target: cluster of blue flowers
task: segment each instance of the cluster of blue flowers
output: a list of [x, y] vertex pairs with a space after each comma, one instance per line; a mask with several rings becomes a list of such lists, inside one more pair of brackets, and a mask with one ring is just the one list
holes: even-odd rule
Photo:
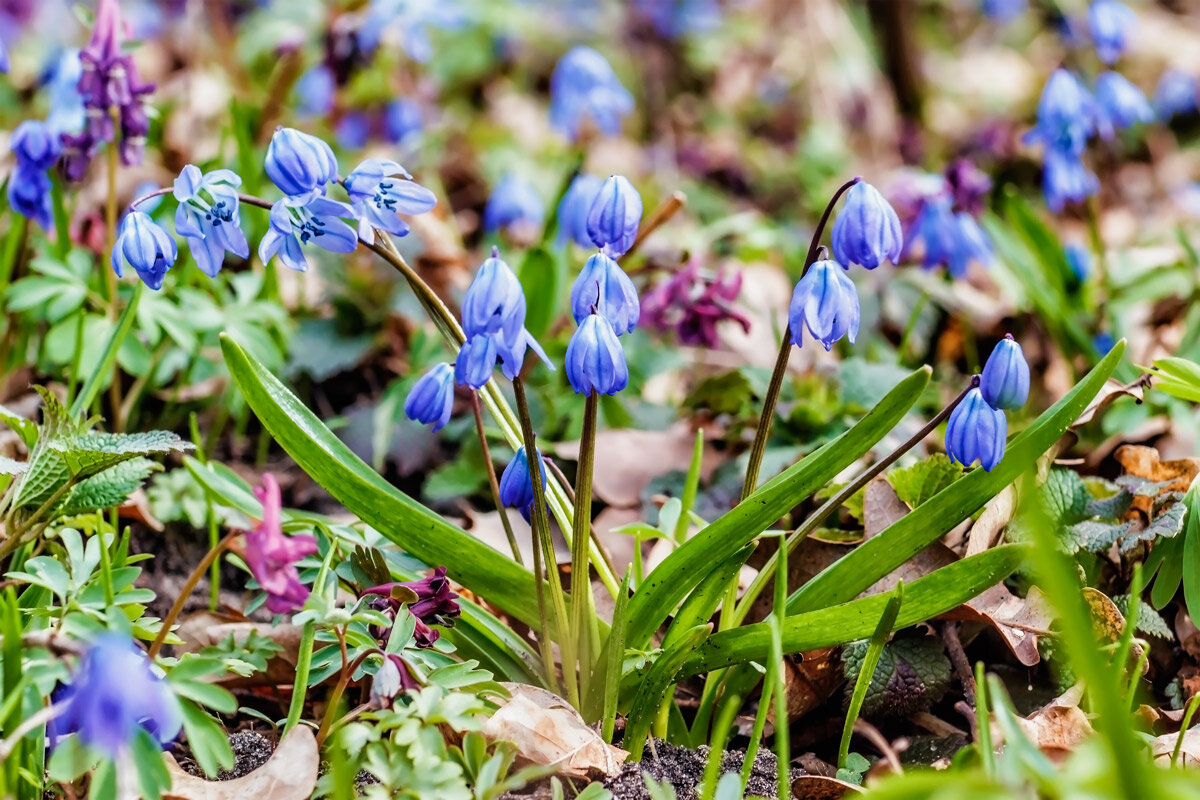
[[976, 218], [982, 211], [984, 197], [990, 189], [990, 179], [966, 159], [960, 159], [949, 166], [944, 176], [922, 176], [917, 210], [907, 225], [903, 257], [907, 258], [920, 251], [922, 267], [928, 269], [944, 265], [953, 278], [964, 278], [972, 261], [989, 267], [993, 256], [991, 241]]
[[622, 118], [633, 110], [633, 97], [620, 82], [608, 61], [598, 52], [590, 47], [578, 46], [567, 52], [560, 60], [552, 73], [550, 86], [551, 98], [550, 123], [572, 142], [578, 141], [584, 132], [585, 122], [589, 120], [600, 133], [611, 136], [619, 132]]
[[[375, 158], [364, 160], [344, 181], [350, 204], [327, 197], [328, 186], [339, 181], [337, 162], [329, 145], [319, 138], [291, 128], [279, 128], [270, 140], [264, 171], [285, 195], [270, 208], [269, 230], [259, 243], [258, 255], [265, 264], [276, 256], [288, 268], [304, 272], [308, 266], [302, 245], [313, 244], [333, 252], [348, 253], [356, 249], [359, 238], [371, 245], [378, 229], [401, 237], [410, 229], [399, 214], [420, 214], [431, 210], [437, 202], [432, 192], [411, 180], [412, 176], [394, 161]], [[174, 182], [173, 195], [179, 203], [175, 218], [175, 233], [185, 238], [200, 270], [213, 277], [221, 270], [226, 252], [245, 259], [250, 251], [240, 224], [240, 176], [223, 168], [204, 174], [196, 165], [187, 165]], [[166, 272], [174, 265], [178, 253], [174, 238], [137, 207], [151, 198], [136, 199], [123, 219], [111, 262], [118, 276], [123, 275], [122, 263], [127, 263], [151, 289], [160, 289]], [[346, 220], [357, 223], [356, 231]]]
[[1007, 434], [1006, 410], [1020, 409], [1027, 401], [1030, 385], [1030, 371], [1022, 350], [1011, 334], [1007, 334], [993, 350], [984, 367], [982, 374], [974, 379], [964, 398], [953, 410], [947, 423], [945, 441], [947, 455], [955, 462], [968, 466], [978, 459], [986, 472], [992, 470], [1001, 460], [1005, 450]]

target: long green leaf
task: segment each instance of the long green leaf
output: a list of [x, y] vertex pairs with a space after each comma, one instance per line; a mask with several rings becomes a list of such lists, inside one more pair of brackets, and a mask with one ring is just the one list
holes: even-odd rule
[[640, 685], [628, 718], [622, 746], [629, 751], [632, 761], [640, 760], [645, 741], [654, 720], [657, 716], [670, 688], [675, 682], [675, 676], [684, 662], [702, 643], [712, 629], [712, 624], [696, 625], [679, 637], [673, 645], [665, 649], [650, 668]]
[[[88, 408], [103, 385], [106, 378], [111, 378], [119, 350], [130, 330], [136, 316], [136, 311], [145, 285], [139, 281], [128, 304], [122, 313], [96, 367], [88, 377], [70, 406], [70, 415], [75, 419]], [[116, 408], [113, 413], [119, 413]]]
[[894, 388], [854, 427], [794, 465], [706, 527], [671, 554], [645, 579], [630, 602], [627, 647], [643, 648], [654, 632], [679, 603], [702, 579], [715, 564], [720, 564], [750, 542], [789, 509], [807, 497], [864, 454], [899, 422], [920, 396], [930, 378], [930, 369], [925, 367], [909, 375]]
[[[925, 621], [955, 608], [1011, 574], [1020, 564], [1026, 553], [1025, 547], [1016, 545], [1005, 545], [959, 561], [905, 586], [903, 605], [893, 628], [899, 629]], [[890, 595], [880, 594], [809, 612], [788, 616], [785, 621], [783, 643], [785, 653], [805, 652], [871, 637], [890, 600]], [[764, 621], [712, 635], [683, 666], [677, 680], [736, 664], [767, 659], [770, 651], [770, 630]]]
[[348, 509], [412, 555], [430, 565], [446, 565], [448, 575], [463, 586], [482, 594], [500, 610], [532, 626], [538, 623], [535, 605], [530, 600], [536, 593], [534, 576], [528, 571], [390, 485], [334, 435], [293, 393], [234, 341], [224, 334], [221, 341], [226, 363], [244, 397], [273, 438], [292, 456], [300, 467]]
[[1125, 346], [1122, 340], [1087, 376], [1010, 443], [1004, 459], [990, 472], [978, 469], [954, 483], [825, 569], [789, 597], [787, 614], [813, 610], [844, 602], [856, 596], [971, 515], [1018, 477], [1034, 467], [1038, 459], [1054, 444], [1094, 398], [1119, 362]]

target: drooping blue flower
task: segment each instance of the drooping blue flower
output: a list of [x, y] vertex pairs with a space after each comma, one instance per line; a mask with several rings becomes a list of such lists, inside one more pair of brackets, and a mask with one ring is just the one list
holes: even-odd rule
[[43, 121], [30, 119], [20, 123], [14, 131], [10, 140], [10, 147], [20, 167], [31, 170], [46, 170], [53, 166], [59, 157], [61, 150], [59, 137]]
[[812, 264], [795, 287], [789, 306], [789, 323], [792, 341], [796, 346], [803, 346], [804, 328], [829, 351], [834, 343], [845, 336], [852, 345], [858, 333], [861, 317], [860, 304], [856, 288], [842, 267], [832, 259], [822, 259]]
[[922, 250], [922, 268], [930, 269], [940, 265], [950, 265], [955, 260], [959, 242], [958, 225], [949, 196], [940, 191], [924, 199], [912, 223], [911, 230], [905, 244], [905, 256], [918, 249]]
[[1118, 0], [1092, 0], [1088, 10], [1088, 24], [1090, 35], [1099, 57], [1106, 64], [1113, 64], [1126, 49], [1128, 32], [1136, 25], [1137, 17], [1130, 8]]
[[1024, 137], [1025, 142], [1041, 142], [1048, 150], [1053, 149], [1076, 155], [1082, 154], [1088, 137], [1097, 131], [1098, 111], [1095, 100], [1077, 77], [1066, 69], [1058, 68], [1048, 80], [1039, 99], [1037, 124]]
[[353, 210], [346, 204], [318, 195], [302, 204], [296, 199], [282, 199], [272, 206], [269, 217], [269, 229], [260, 242], [258, 256], [264, 264], [277, 255], [285, 266], [296, 271], [306, 271], [308, 267], [301, 245], [312, 243], [330, 252], [347, 253], [356, 250], [358, 239], [356, 231], [342, 220], [354, 216]]
[[[499, 495], [502, 506], [518, 508], [528, 521], [534, 500], [532, 477], [525, 447], [521, 446], [516, 452], [513, 458], [503, 471], [499, 484]], [[544, 459], [541, 453], [537, 452], [541, 482], [544, 489], [547, 480]]]
[[131, 211], [123, 219], [111, 257], [111, 265], [118, 276], [123, 277], [122, 260], [132, 266], [144, 283], [153, 290], [161, 289], [164, 276], [173, 265], [177, 257], [177, 247], [173, 237], [143, 212]]
[[641, 197], [637, 190], [628, 179], [620, 175], [612, 175], [606, 179], [597, 193], [588, 212], [587, 229], [592, 242], [611, 258], [619, 258], [631, 248], [636, 240], [643, 209]]
[[478, 334], [471, 337], [461, 346], [455, 362], [454, 373], [456, 384], [477, 390], [481, 389], [490, 379], [497, 362], [497, 346], [498, 340], [496, 336], [484, 334]]
[[1078, 155], [1062, 152], [1055, 148], [1048, 148], [1044, 154], [1043, 173], [1043, 192], [1048, 207], [1055, 213], [1061, 211], [1066, 202], [1078, 202], [1099, 191], [1099, 180], [1087, 167]]
[[991, 471], [1002, 459], [1006, 445], [1007, 421], [1004, 412], [989, 405], [983, 397], [979, 387], [971, 389], [951, 414], [946, 427], [945, 442], [946, 454], [954, 461], [966, 467], [979, 460], [985, 471]]
[[993, 408], [1004, 410], [1015, 410], [1021, 408], [1027, 402], [1030, 386], [1030, 370], [1020, 346], [1010, 333], [996, 345], [985, 364], [981, 377], [980, 390], [983, 397]]
[[526, 311], [526, 301], [519, 279], [494, 247], [491, 257], [482, 263], [463, 297], [461, 310], [462, 324], [468, 339], [478, 334], [499, 335], [512, 340], [524, 326]]
[[325, 116], [332, 110], [336, 88], [334, 75], [326, 64], [317, 64], [306, 71], [294, 84], [294, 94], [297, 99], [296, 110], [300, 116], [308, 118]]
[[64, 712], [53, 721], [54, 736], [74, 733], [89, 748], [114, 760], [124, 757], [141, 728], [164, 744], [172, 740], [182, 728], [182, 713], [178, 701], [166, 682], [154, 673], [148, 660], [127, 637], [105, 632], [89, 646], [59, 702], [65, 704]]
[[329, 145], [320, 138], [295, 129], [281, 127], [276, 130], [269, 145], [265, 162], [265, 171], [274, 184], [288, 196], [307, 199], [312, 195], [323, 195], [327, 184], [336, 179], [338, 169], [336, 159]]
[[419, 136], [424, 127], [424, 115], [420, 104], [416, 101], [409, 98], [397, 98], [387, 105], [384, 112], [384, 131], [387, 138], [392, 143], [401, 144]]
[[585, 248], [593, 247], [593, 243], [588, 231], [588, 218], [592, 205], [604, 182], [599, 176], [583, 173], [575, 176], [559, 204], [557, 211], [558, 225], [558, 240], [562, 242], [568, 239]]
[[59, 54], [47, 84], [50, 110], [45, 123], [55, 135], [70, 134], [78, 134], [85, 124], [85, 109], [84, 100], [79, 90], [79, 82], [82, 75], [82, 65], [79, 51], [75, 49], [68, 49]]
[[7, 74], [10, 70], [10, 59], [8, 50], [3, 41], [0, 39], [0, 73]]
[[398, 215], [403, 214], [412, 215], [426, 213], [436, 206], [436, 198], [432, 191], [414, 182], [411, 175], [399, 164], [391, 160], [372, 158], [361, 162], [346, 179], [345, 186], [359, 220], [359, 237], [368, 244], [374, 243], [374, 229], [378, 228], [398, 236], [405, 236], [409, 231], [409, 225]]
[[628, 370], [624, 352], [611, 322], [599, 314], [590, 314], [578, 327], [569, 342], [565, 357], [565, 368], [570, 385], [577, 394], [589, 395], [593, 392], [603, 395], [612, 395], [624, 389], [628, 382]]
[[484, 215], [484, 229], [488, 232], [495, 232], [503, 228], [514, 231], [527, 233], [540, 227], [544, 218], [544, 204], [536, 189], [525, 179], [513, 173], [508, 173], [502, 177], [495, 187], [486, 204]]
[[443, 362], [436, 365], [420, 377], [409, 392], [404, 405], [406, 417], [424, 424], [432, 424], [434, 433], [446, 425], [451, 415], [454, 397], [454, 368], [448, 363]]
[[199, 268], [210, 277], [215, 277], [222, 267], [226, 251], [240, 258], [248, 258], [249, 248], [245, 235], [240, 226], [239, 202], [237, 189], [241, 184], [240, 176], [230, 170], [220, 169], [204, 174], [194, 165], [188, 164], [180, 173], [173, 184], [173, 195], [179, 202], [176, 212], [175, 223], [176, 232], [187, 240], [193, 256]]
[[1068, 243], [1064, 248], [1064, 255], [1068, 265], [1076, 279], [1081, 282], [1085, 281], [1089, 276], [1091, 271], [1091, 256], [1087, 249], [1077, 243]]
[[1028, 0], [981, 0], [981, 10], [988, 18], [1000, 23], [1006, 23], [1016, 18], [1025, 12], [1028, 6]]
[[1195, 112], [1198, 107], [1198, 88], [1196, 76], [1172, 69], [1163, 73], [1158, 82], [1154, 96], [1154, 107], [1160, 119], [1166, 121], [1174, 116]]
[[1110, 71], [1101, 74], [1096, 80], [1095, 98], [1100, 111], [1102, 124], [1100, 131], [1105, 138], [1111, 138], [1115, 129], [1124, 129], [1139, 123], [1146, 123], [1155, 119], [1155, 114], [1145, 96], [1140, 89], [1118, 73]]
[[899, 218], [894, 209], [877, 189], [870, 184], [860, 181], [847, 191], [843, 207], [835, 220], [832, 232], [833, 253], [838, 262], [845, 265], [858, 264], [868, 269], [873, 269], [886, 261], [894, 263], [899, 259], [903, 246], [903, 238]]
[[965, 276], [970, 263], [973, 261], [987, 267], [991, 262], [993, 253], [990, 238], [973, 216], [962, 210], [953, 216], [954, 223], [955, 247], [947, 265], [950, 275], [955, 278], [961, 278]]
[[575, 141], [579, 138], [584, 120], [589, 119], [601, 133], [611, 136], [619, 133], [622, 118], [633, 110], [633, 97], [622, 85], [608, 61], [597, 50], [584, 46], [577, 46], [566, 53], [560, 60], [552, 73], [550, 87], [551, 99], [550, 114], [551, 124], [570, 140]]
[[343, 149], [356, 150], [365, 147], [371, 137], [372, 119], [364, 112], [352, 109], [343, 114], [334, 126], [334, 138]]
[[356, 36], [360, 48], [369, 53], [378, 46], [383, 36], [395, 30], [399, 33], [401, 47], [411, 59], [420, 63], [427, 62], [432, 56], [433, 50], [429, 35], [429, 28], [448, 30], [460, 27], [468, 20], [459, 0], [371, 0], [362, 25], [358, 29]]
[[52, 183], [45, 170], [20, 166], [10, 175], [8, 183], [8, 198], [10, 206], [17, 212], [39, 224], [45, 231], [53, 230], [52, 203]]
[[651, 22], [660, 35], [668, 39], [674, 39], [691, 34], [704, 32], [714, 29], [721, 21], [721, 10], [716, 0], [634, 0], [633, 6], [636, 11]]
[[629, 277], [615, 261], [602, 253], [597, 253], [589, 258], [573, 284], [570, 295], [572, 313], [577, 324], [581, 324], [588, 315], [599, 314], [610, 322], [618, 336], [631, 332], [636, 326], [640, 316], [640, 305], [637, 291]]

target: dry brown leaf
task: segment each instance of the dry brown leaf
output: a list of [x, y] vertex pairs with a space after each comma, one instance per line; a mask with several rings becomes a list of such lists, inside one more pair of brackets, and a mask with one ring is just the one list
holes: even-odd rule
[[[1138, 445], [1125, 445], [1115, 450], [1114, 457], [1128, 474], [1156, 483], [1167, 483], [1159, 491], [1160, 495], [1171, 491], [1186, 492], [1200, 470], [1200, 458], [1189, 458], [1165, 461], [1161, 460], [1157, 449]], [[1155, 499], [1151, 497], [1134, 496], [1133, 507], [1149, 514]]]
[[[1182, 734], [1183, 738], [1178, 764], [1194, 767], [1200, 766], [1200, 728], [1192, 727]], [[1160, 762], [1169, 762], [1180, 737], [1180, 733], [1174, 732], [1155, 737], [1151, 742], [1151, 751], [1156, 760]]]
[[[825, 702], [845, 680], [840, 659], [837, 655], [839, 648], [824, 648], [801, 654], [798, 661], [791, 658], [784, 658], [788, 721], [793, 721], [803, 716]], [[773, 722], [773, 707], [771, 711]]]
[[835, 800], [849, 794], [863, 794], [863, 789], [857, 785], [831, 777], [819, 775], [805, 775], [797, 778], [792, 782], [793, 797], [799, 800]]
[[998, 542], [1000, 534], [1011, 520], [1016, 508], [1016, 493], [1015, 484], [1011, 484], [987, 502], [982, 513], [970, 528], [965, 555], [970, 556], [979, 554], [989, 549]]
[[1040, 662], [1040, 655], [1037, 647], [1039, 632], [1048, 630], [1052, 621], [1050, 610], [1040, 590], [1034, 587], [1024, 599], [1014, 595], [1002, 584], [997, 584], [958, 608], [943, 615], [945, 619], [980, 622], [985, 623], [998, 632], [1019, 662], [1026, 666], [1032, 666]]
[[1144, 386], [1139, 382], [1131, 386], [1127, 386], [1113, 379], [1109, 379], [1102, 387], [1098, 394], [1075, 421], [1071, 427], [1083, 425], [1089, 423], [1115, 401], [1126, 396], [1134, 398], [1139, 404], [1144, 398]]
[[1180, 608], [1176, 614], [1175, 623], [1175, 634], [1183, 650], [1194, 659], [1200, 659], [1200, 631], [1197, 627], [1185, 608]]
[[1082, 685], [1077, 685], [1026, 718], [1017, 720], [1027, 736], [1045, 753], [1055, 759], [1063, 758], [1070, 753], [1094, 731], [1090, 721], [1078, 705], [1082, 692]]
[[508, 741], [517, 745], [518, 759], [526, 763], [555, 767], [568, 776], [582, 778], [598, 773], [610, 777], [617, 774], [629, 753], [605, 742], [564, 699], [547, 690], [524, 684], [504, 683], [511, 696], [485, 723], [482, 732], [487, 739]]
[[169, 753], [165, 756], [172, 783], [171, 789], [163, 795], [166, 800], [303, 800], [311, 797], [316, 785], [320, 758], [315, 736], [310, 728], [301, 725], [294, 728], [282, 739], [272, 755], [263, 765], [242, 777], [226, 781], [211, 781], [191, 775], [183, 770]]

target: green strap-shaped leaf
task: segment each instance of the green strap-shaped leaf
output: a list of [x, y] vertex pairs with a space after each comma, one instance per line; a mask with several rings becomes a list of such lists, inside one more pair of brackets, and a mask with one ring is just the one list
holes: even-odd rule
[[396, 489], [357, 456], [320, 421], [293, 393], [234, 341], [224, 334], [221, 341], [226, 364], [247, 402], [276, 441], [292, 456], [301, 468], [349, 510], [417, 558], [430, 565], [446, 565], [448, 575], [463, 586], [487, 596], [488, 600], [502, 611], [530, 625], [538, 625], [533, 574]]
[[844, 602], [854, 597], [946, 533], [977, 510], [1026, 471], [1033, 469], [1038, 459], [1054, 444], [1094, 398], [1119, 362], [1125, 347], [1123, 339], [1087, 376], [1010, 443], [1003, 461], [989, 472], [978, 468], [940, 492], [923, 504], [825, 569], [793, 594], [788, 601], [787, 614], [813, 610]]
[[[1020, 564], [1027, 552], [1023, 545], [1005, 545], [951, 564], [905, 586], [903, 604], [894, 626], [896, 630], [922, 622], [955, 608], [1011, 574]], [[787, 616], [783, 633], [784, 653], [805, 652], [819, 648], [839, 645], [871, 636], [886, 608], [891, 595], [879, 594], [814, 611]], [[677, 680], [736, 664], [767, 659], [770, 652], [770, 629], [764, 621], [712, 635], [683, 666]]]
[[925, 367], [909, 375], [894, 388], [854, 427], [794, 465], [709, 525], [671, 554], [645, 579], [630, 602], [627, 647], [643, 648], [654, 632], [679, 603], [715, 565], [722, 563], [754, 539], [783, 514], [859, 458], [894, 427], [917, 400], [929, 381], [930, 369]]
[[665, 649], [650, 668], [640, 685], [628, 718], [622, 746], [629, 751], [632, 761], [640, 760], [645, 741], [654, 720], [657, 716], [670, 688], [675, 682], [675, 677], [683, 663], [699, 648], [712, 629], [712, 624], [697, 625], [682, 635], [673, 645]]

